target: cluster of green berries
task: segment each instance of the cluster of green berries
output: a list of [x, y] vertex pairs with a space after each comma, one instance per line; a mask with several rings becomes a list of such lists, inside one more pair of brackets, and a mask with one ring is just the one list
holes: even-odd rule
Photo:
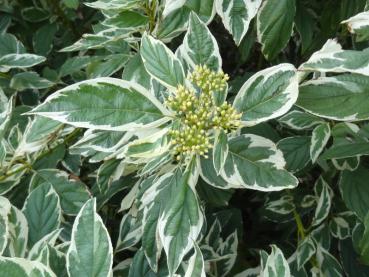
[[171, 141], [174, 150], [174, 154], [179, 161], [182, 157], [186, 157], [194, 154], [206, 157], [208, 152], [212, 147], [211, 141], [215, 129], [222, 129], [226, 132], [238, 129], [240, 125], [240, 120], [241, 114], [236, 111], [231, 105], [225, 102], [220, 107], [216, 106], [213, 97], [213, 92], [220, 92], [224, 91], [227, 85], [228, 75], [221, 72], [215, 72], [204, 66], [196, 66], [194, 71], [187, 77], [198, 91], [180, 85], [173, 95], [169, 96], [165, 104], [174, 111], [180, 120], [180, 124], [170, 131]]

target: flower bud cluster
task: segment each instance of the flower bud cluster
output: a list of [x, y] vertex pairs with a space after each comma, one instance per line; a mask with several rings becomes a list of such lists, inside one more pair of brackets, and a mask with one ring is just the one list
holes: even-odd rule
[[174, 153], [178, 160], [185, 158], [191, 155], [200, 155], [206, 157], [208, 152], [212, 147], [211, 141], [215, 129], [223, 129], [228, 132], [239, 128], [240, 124], [239, 120], [241, 116], [230, 104], [224, 103], [218, 108], [213, 100], [213, 91], [223, 91], [227, 85], [228, 75], [221, 72], [216, 72], [212, 71], [205, 66], [196, 66], [195, 70], [187, 78], [199, 89], [199, 93], [180, 85], [174, 94], [168, 98], [165, 104], [175, 112], [179, 120], [179, 124], [170, 131], [171, 141]]
[[216, 113], [212, 119], [213, 120], [213, 124], [215, 128], [224, 129], [226, 133], [229, 131], [235, 130], [239, 128], [240, 126], [240, 119], [242, 115], [242, 114], [237, 112], [229, 103], [224, 102], [220, 107], [216, 107]]
[[226, 87], [229, 76], [223, 72], [222, 71], [218, 72], [211, 71], [207, 66], [196, 65], [195, 70], [187, 77], [190, 81], [201, 89], [203, 93], [209, 94], [214, 91], [223, 91]]

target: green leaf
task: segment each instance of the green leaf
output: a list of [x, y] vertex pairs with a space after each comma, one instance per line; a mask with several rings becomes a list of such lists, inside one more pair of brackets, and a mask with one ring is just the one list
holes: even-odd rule
[[33, 37], [33, 46], [35, 53], [40, 55], [45, 56], [52, 50], [53, 46], [53, 41], [58, 28], [56, 23], [52, 23], [54, 24], [48, 24], [44, 25], [36, 31]]
[[96, 79], [84, 81], [67, 87], [58, 91], [46, 99], [45, 102], [32, 110], [27, 114], [37, 114], [65, 123], [78, 127], [102, 130], [123, 131], [130, 130], [142, 127], [157, 126], [167, 121], [163, 114], [168, 113], [161, 103], [152, 96], [142, 87], [133, 83], [121, 80], [110, 78], [98, 78]]
[[41, 263], [37, 261], [32, 261], [21, 258], [16, 258], [0, 257], [0, 263], [1, 273], [3, 276], [26, 277], [32, 276], [39, 277], [56, 277], [52, 270], [47, 267]]
[[172, 89], [179, 85], [184, 83], [185, 75], [182, 66], [180, 62], [175, 56], [161, 41], [157, 40], [150, 36], [144, 33], [141, 43], [141, 56], [145, 67], [148, 73], [154, 78], [165, 86]]
[[369, 214], [368, 212], [363, 221], [364, 229], [364, 231], [358, 245], [359, 251], [360, 257], [361, 255], [361, 260], [364, 264], [369, 265], [369, 222]]
[[13, 68], [28, 68], [44, 62], [46, 59], [45, 57], [36, 55], [34, 54], [9, 54], [2, 56], [0, 59], [0, 68], [1, 70], [6, 72]]
[[346, 170], [342, 172], [340, 178], [339, 182], [339, 186], [342, 198], [348, 208], [352, 211], [363, 221], [369, 209], [369, 188], [367, 184], [367, 181], [369, 177], [369, 171], [365, 168], [360, 165], [356, 171], [350, 171]]
[[221, 176], [235, 188], [246, 188], [264, 191], [276, 191], [293, 188], [297, 186], [298, 180], [290, 173], [284, 169], [285, 163], [282, 152], [278, 150], [275, 144], [269, 140], [259, 136], [248, 134], [250, 135], [242, 135], [229, 140], [229, 152], [224, 167], [221, 171]]
[[28, 89], [41, 89], [48, 88], [54, 85], [55, 84], [47, 79], [46, 79], [39, 76], [38, 73], [34, 72], [23, 72], [17, 74], [13, 76], [10, 83], [10, 87], [18, 91], [22, 91]]
[[220, 16], [226, 29], [231, 33], [236, 44], [239, 45], [246, 34], [248, 30], [251, 20], [255, 17], [260, 6], [262, 1], [260, 0], [215, 0], [217, 12]]
[[292, 129], [297, 130], [301, 130], [310, 129], [319, 124], [324, 123], [324, 121], [318, 117], [315, 116], [305, 112], [295, 110], [289, 112], [280, 118], [279, 117], [278, 121]]
[[349, 238], [350, 239], [340, 240], [339, 245], [341, 261], [343, 266], [343, 268], [347, 276], [364, 277], [368, 277], [369, 275], [369, 267], [365, 265], [361, 262], [359, 257], [355, 250], [354, 251], [352, 240]]
[[45, 184], [48, 184], [52, 186], [58, 195], [60, 200], [60, 204], [63, 212], [69, 215], [76, 215], [84, 204], [90, 197], [90, 195], [85, 185], [81, 182], [74, 179], [70, 179], [67, 173], [63, 171], [56, 169], [44, 169], [35, 172], [32, 178], [30, 183], [31, 189], [36, 188]]
[[190, 251], [193, 246], [193, 242], [196, 241], [200, 233], [204, 220], [202, 213], [200, 209], [194, 189], [198, 176], [195, 159], [193, 159], [184, 172], [180, 169], [177, 169], [174, 173], [171, 179], [171, 192], [158, 223], [159, 236], [167, 256], [167, 261], [170, 274], [175, 274], [185, 255]]
[[23, 210], [22, 210], [27, 220], [29, 227], [29, 236], [28, 245], [32, 246], [38, 241], [46, 235], [55, 230], [59, 228], [60, 223], [61, 219], [61, 214], [60, 201], [58, 195], [50, 184], [45, 184], [38, 187], [31, 192], [28, 196], [24, 204]]
[[40, 22], [46, 20], [48, 17], [49, 19], [49, 13], [45, 10], [41, 9], [37, 7], [29, 7], [21, 10], [21, 14], [24, 20], [31, 22]]
[[219, 175], [221, 170], [223, 169], [228, 153], [228, 139], [227, 135], [223, 130], [219, 130], [216, 134], [214, 142], [213, 153], [213, 160], [214, 168], [217, 174]]
[[148, 89], [150, 89], [151, 84], [150, 82], [151, 78], [149, 74], [147, 72], [142, 61], [141, 56], [138, 52], [137, 54], [130, 59], [124, 68], [122, 79], [129, 81], [137, 82], [139, 84]]
[[369, 119], [369, 102], [368, 97], [369, 91], [368, 89], [369, 77], [353, 74], [344, 74], [333, 77], [323, 77], [306, 82], [300, 86], [300, 93], [296, 104], [304, 110], [320, 117], [341, 121], [357, 121]]
[[289, 110], [296, 101], [298, 96], [298, 81], [295, 67], [290, 64], [279, 64], [279, 65], [259, 71], [246, 81], [238, 93], [234, 101], [233, 105], [242, 115], [241, 119], [243, 124], [246, 126], [252, 126], [257, 124], [280, 116], [289, 111]]
[[7, 245], [8, 239], [10, 237], [9, 228], [8, 215], [10, 212], [11, 208], [11, 204], [7, 198], [0, 196], [0, 255], [2, 254], [5, 249]]
[[296, 9], [295, 2], [294, 0], [281, 0], [277, 1], [273, 0], [265, 0], [258, 13], [257, 20], [257, 32], [258, 40], [262, 45], [262, 52], [268, 60], [272, 60], [276, 58], [278, 54], [282, 51], [287, 44], [293, 32], [293, 26]]
[[292, 172], [297, 172], [301, 170], [309, 163], [310, 159], [309, 150], [311, 138], [306, 136], [296, 136], [294, 137], [288, 137], [281, 140], [277, 143], [277, 147], [282, 151], [287, 164], [286, 169]]
[[127, 10], [120, 13], [114, 16], [109, 18], [102, 23], [109, 26], [112, 26], [118, 28], [127, 28], [135, 30], [139, 27], [147, 24], [148, 22], [148, 17], [136, 12]]
[[369, 60], [368, 58], [369, 48], [360, 51], [354, 50], [342, 50], [341, 45], [334, 40], [328, 40], [321, 49], [313, 54], [310, 59], [299, 67], [299, 70], [308, 71], [330, 72], [341, 73], [345, 72], [356, 73], [364, 75], [369, 76]]
[[315, 163], [321, 153], [324, 149], [330, 137], [331, 133], [330, 127], [328, 123], [323, 123], [325, 124], [318, 125], [312, 132], [311, 142], [310, 149], [310, 156], [313, 163]]
[[102, 277], [112, 275], [113, 251], [109, 235], [109, 234], [101, 218], [96, 212], [96, 199], [92, 199], [87, 201], [78, 214], [73, 225], [71, 241], [67, 254], [67, 264], [68, 276], [73, 277], [87, 276]]
[[265, 267], [262, 267], [262, 269], [261, 276], [266, 277], [279, 277], [283, 276], [285, 277], [289, 277], [291, 276], [289, 266], [287, 261], [284, 256], [282, 252], [277, 246], [273, 245], [272, 246], [272, 251], [270, 255], [268, 255], [266, 262]]
[[189, 20], [189, 27], [187, 32], [184, 38], [183, 47], [181, 53], [187, 64], [193, 69], [194, 69], [196, 65], [205, 65], [212, 70], [217, 71], [221, 70], [222, 64], [222, 60], [219, 51], [218, 45], [216, 40], [207, 27], [199, 18], [195, 13], [191, 12]]

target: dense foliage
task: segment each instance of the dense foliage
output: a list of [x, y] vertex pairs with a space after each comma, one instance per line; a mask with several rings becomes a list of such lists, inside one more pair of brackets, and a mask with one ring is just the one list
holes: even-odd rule
[[172, 0], [0, 0], [0, 276], [59, 276], [84, 277], [129, 276], [240, 277], [369, 276], [369, 159], [369, 49], [369, 3], [363, 0]]

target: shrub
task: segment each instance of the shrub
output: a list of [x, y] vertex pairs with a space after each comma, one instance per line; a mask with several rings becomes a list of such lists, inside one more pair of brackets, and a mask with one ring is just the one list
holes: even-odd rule
[[0, 1], [0, 276], [183, 276], [187, 277], [256, 276], [369, 276], [369, 191], [367, 183], [369, 176], [369, 55], [369, 5], [363, 0], [318, 1], [296, 0], [102, 0], [93, 1], [63, 0]]

